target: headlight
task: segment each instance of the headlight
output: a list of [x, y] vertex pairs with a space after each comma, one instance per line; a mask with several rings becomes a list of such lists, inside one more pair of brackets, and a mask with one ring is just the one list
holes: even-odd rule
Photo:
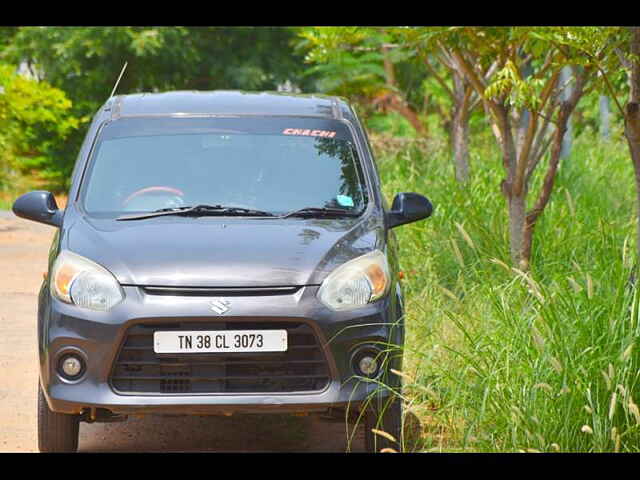
[[383, 297], [389, 289], [390, 281], [388, 266], [385, 254], [378, 250], [369, 253], [348, 262], [335, 269], [323, 282], [318, 293], [318, 297], [325, 305], [334, 310], [348, 310], [360, 307]]
[[99, 311], [107, 311], [124, 299], [123, 291], [114, 276], [103, 267], [85, 258], [71, 252], [63, 250], [56, 259], [52, 271], [50, 288], [53, 295], [62, 301], [86, 308]]

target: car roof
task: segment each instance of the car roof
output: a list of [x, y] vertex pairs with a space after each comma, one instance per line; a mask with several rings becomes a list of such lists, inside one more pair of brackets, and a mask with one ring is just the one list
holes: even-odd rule
[[175, 91], [160, 93], [143, 93], [117, 96], [109, 99], [104, 106], [104, 110], [111, 113], [112, 118], [129, 116], [195, 115], [267, 115], [308, 116], [339, 119], [345, 116], [350, 117], [350, 110], [345, 101], [339, 98], [315, 94], [297, 94], [274, 92], [220, 91]]

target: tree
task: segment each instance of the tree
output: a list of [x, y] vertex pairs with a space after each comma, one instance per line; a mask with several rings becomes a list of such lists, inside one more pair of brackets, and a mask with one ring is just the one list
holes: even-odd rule
[[[610, 97], [624, 120], [624, 134], [629, 148], [631, 160], [634, 168], [638, 209], [640, 216], [640, 27], [555, 27], [553, 40], [557, 45], [577, 51], [586, 63], [592, 64], [599, 74], [594, 85], [600, 92]], [[625, 79], [628, 86], [628, 95], [626, 103], [621, 101], [619, 97], [626, 91], [618, 86], [625, 83]], [[637, 223], [637, 258], [640, 259], [640, 221]]]
[[[635, 173], [636, 188], [638, 207], [640, 211], [640, 27], [631, 27], [629, 34], [629, 56], [621, 55], [622, 63], [629, 71], [630, 77], [629, 76], [630, 91], [628, 101], [624, 109], [625, 132], [625, 136], [627, 140]], [[637, 232], [637, 240], [638, 258], [640, 258], [640, 221], [638, 221]]]
[[[559, 163], [562, 144], [569, 118], [592, 76], [592, 66], [587, 64], [579, 65], [577, 50], [567, 46], [559, 47], [550, 36], [559, 33], [544, 27], [475, 28], [464, 27], [444, 29], [433, 33], [436, 40], [448, 45], [456, 68], [482, 98], [492, 122], [492, 129], [501, 150], [505, 177], [501, 184], [501, 189], [507, 201], [509, 217], [509, 231], [511, 258], [514, 265], [524, 271], [529, 268], [535, 225], [550, 199]], [[532, 208], [527, 212], [527, 202], [531, 180], [550, 145], [551, 150], [543, 183]], [[562, 100], [562, 93], [568, 84], [558, 84], [561, 69], [571, 65], [573, 89], [569, 98]], [[481, 68], [491, 72], [494, 62], [496, 66], [489, 78], [482, 75]], [[523, 75], [525, 68], [530, 69], [530, 75]]]
[[[483, 97], [477, 93], [460, 68], [454, 58], [451, 50], [443, 43], [438, 40], [438, 36], [427, 30], [426, 34], [419, 34], [418, 40], [420, 47], [420, 53], [429, 71], [433, 77], [442, 87], [451, 100], [452, 108], [450, 116], [450, 135], [453, 161], [455, 168], [456, 179], [461, 183], [469, 181], [469, 125], [470, 115], [482, 101]], [[452, 79], [453, 87], [449, 86], [445, 78], [440, 75], [435, 67], [431, 65], [430, 59], [432, 55], [448, 72]], [[485, 69], [478, 71], [479, 76], [486, 81], [494, 72], [498, 62], [494, 62]], [[465, 53], [474, 65], [479, 65], [475, 54], [470, 51]]]

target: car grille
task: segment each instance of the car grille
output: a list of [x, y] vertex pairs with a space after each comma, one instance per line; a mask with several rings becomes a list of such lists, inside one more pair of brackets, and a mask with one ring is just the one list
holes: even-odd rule
[[[323, 390], [329, 382], [329, 370], [323, 350], [310, 326], [301, 322], [254, 322], [234, 321], [230, 322], [203, 323], [187, 322], [164, 324], [139, 324], [129, 328], [111, 373], [111, 386], [117, 393], [151, 395], [190, 394], [310, 392]], [[153, 335], [155, 331], [186, 330], [228, 330], [286, 329], [288, 338], [288, 348], [286, 352], [182, 354], [156, 354], [153, 349]]]

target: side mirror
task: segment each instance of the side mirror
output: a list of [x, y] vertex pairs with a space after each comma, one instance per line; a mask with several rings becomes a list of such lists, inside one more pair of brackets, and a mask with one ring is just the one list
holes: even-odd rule
[[389, 228], [393, 228], [405, 224], [428, 218], [432, 213], [433, 207], [430, 201], [425, 197], [416, 193], [400, 193], [395, 196], [393, 201], [391, 210], [387, 214]]
[[63, 213], [58, 207], [55, 198], [52, 193], [45, 191], [32, 191], [21, 196], [14, 202], [12, 210], [16, 216], [30, 220], [50, 225], [57, 227], [61, 227]]

